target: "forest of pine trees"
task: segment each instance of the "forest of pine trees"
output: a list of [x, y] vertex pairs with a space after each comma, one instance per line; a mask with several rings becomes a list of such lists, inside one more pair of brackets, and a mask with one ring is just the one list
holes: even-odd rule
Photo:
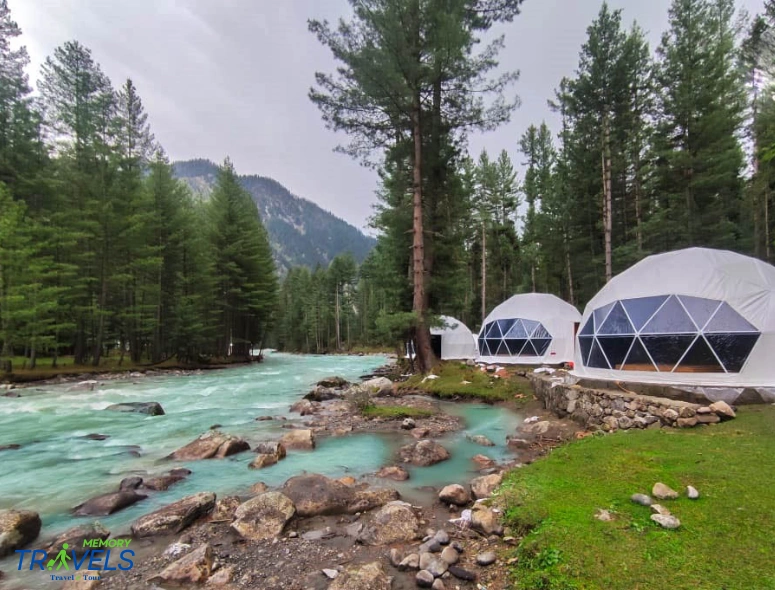
[[[647, 255], [690, 246], [725, 248], [774, 261], [775, 119], [775, 0], [766, 0], [764, 13], [744, 20], [736, 12], [734, 0], [672, 0], [668, 27], [657, 47], [649, 47], [643, 30], [604, 3], [588, 29], [574, 75], [559, 81], [547, 106], [561, 122], [556, 130], [538, 120], [513, 141], [514, 164], [507, 153], [468, 155], [466, 133], [504, 123], [514, 105], [505, 98], [514, 77], [490, 78], [501, 40], [474, 54], [472, 42], [496, 22], [509, 20], [518, 14], [519, 0], [456, 0], [449, 2], [406, 0], [351, 0], [355, 18], [337, 29], [315, 21], [309, 26], [342, 66], [336, 75], [319, 74], [311, 96], [331, 128], [347, 132], [353, 139], [349, 152], [379, 163], [383, 187], [372, 225], [379, 233], [378, 245], [347, 288], [349, 338], [369, 344], [419, 334], [438, 313], [457, 317], [476, 330], [486, 312], [514, 293], [533, 291], [553, 293], [581, 308], [613, 276]], [[300, 329], [283, 344], [298, 350], [331, 350], [336, 342], [332, 280], [321, 270], [289, 275], [282, 296], [295, 302], [298, 317], [315, 318], [304, 327], [286, 317], [286, 325]], [[417, 237], [421, 240], [423, 282], [417, 280]], [[417, 229], [417, 193], [422, 198], [420, 235]], [[310, 296], [309, 283], [319, 285], [323, 299]], [[517, 179], [515, 163], [525, 171]]]
[[36, 94], [28, 84], [28, 56], [24, 48], [14, 49], [21, 32], [12, 19], [6, 0], [0, 0], [0, 358], [23, 356], [26, 368], [34, 368], [39, 358], [71, 357], [74, 365], [99, 364], [106, 354], [137, 363], [158, 363], [174, 358], [183, 363], [204, 359], [249, 356], [253, 347], [261, 347], [273, 325], [278, 287], [268, 239], [254, 202], [239, 184], [228, 158], [222, 167], [210, 202], [195, 202], [184, 185], [173, 177], [171, 165], [152, 135], [139, 93], [130, 79], [116, 90], [88, 49], [76, 41], [66, 42], [44, 61]]

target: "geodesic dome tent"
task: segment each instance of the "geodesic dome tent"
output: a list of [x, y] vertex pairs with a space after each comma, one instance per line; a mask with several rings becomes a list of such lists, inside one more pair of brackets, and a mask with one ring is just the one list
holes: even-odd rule
[[478, 337], [479, 361], [489, 363], [512, 364], [558, 364], [572, 361], [574, 356], [574, 339], [576, 327], [581, 320], [581, 315], [575, 307], [551, 294], [530, 293], [513, 296], [493, 309], [484, 322]]
[[612, 279], [586, 306], [578, 339], [574, 374], [585, 377], [657, 383], [739, 387], [756, 386], [775, 386], [775, 267], [753, 258], [727, 251], [699, 248], [691, 248], [647, 257]]
[[[467, 359], [473, 359], [477, 358], [476, 340], [469, 328], [459, 320], [448, 316], [439, 316], [445, 326], [431, 328], [431, 344], [435, 355], [442, 360]], [[407, 358], [414, 358], [414, 342], [409, 342], [407, 348]]]

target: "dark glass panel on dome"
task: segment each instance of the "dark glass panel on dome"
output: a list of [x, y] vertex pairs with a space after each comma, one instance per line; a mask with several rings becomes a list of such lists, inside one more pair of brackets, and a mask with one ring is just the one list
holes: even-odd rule
[[646, 350], [639, 338], [635, 338], [631, 348], [625, 360], [622, 369], [624, 370], [637, 371], [648, 371], [652, 372], [657, 370], [650, 359]]
[[500, 338], [502, 335], [498, 327], [497, 322], [491, 322], [486, 325], [485, 336], [487, 339], [494, 338]]
[[599, 330], [599, 328], [603, 323], [607, 316], [609, 312], [616, 302], [612, 302], [600, 308], [594, 310], [593, 313], [595, 324], [596, 330]]
[[742, 369], [748, 357], [759, 338], [759, 334], [706, 334], [707, 340], [721, 361], [727, 372], [736, 373]]
[[724, 301], [707, 324], [704, 331], [709, 332], [757, 332], [757, 329], [737, 312]]
[[592, 336], [594, 333], [594, 314], [591, 314], [581, 331], [579, 333], [580, 336], [585, 336], [587, 335]]
[[626, 310], [633, 325], [636, 330], [640, 330], [643, 326], [666, 300], [668, 296], [652, 296], [650, 297], [645, 297], [622, 300], [622, 304]]
[[620, 369], [634, 340], [634, 336], [599, 336], [597, 339], [605, 354], [610, 364], [612, 369]]
[[505, 342], [510, 354], [514, 356], [518, 355], [526, 343], [526, 339], [505, 339], [504, 342]]
[[522, 318], [522, 322], [524, 327], [528, 335], [531, 336], [536, 328], [540, 325], [537, 321]]
[[490, 351], [490, 356], [495, 356], [500, 345], [502, 339], [493, 339], [487, 338], [487, 344]]
[[499, 327], [501, 334], [503, 335], [507, 334], [509, 330], [515, 322], [515, 319], [502, 319], [496, 321]]
[[665, 334], [688, 333], [696, 333], [697, 329], [689, 316], [676, 298], [672, 295], [641, 330], [641, 334]]
[[617, 302], [609, 313], [607, 318], [597, 331], [597, 335], [619, 335], [630, 334], [634, 335], [635, 331], [626, 314], [621, 302]]
[[582, 360], [582, 364], [589, 367], [588, 362], [589, 356], [593, 340], [593, 336], [579, 336], [579, 347], [581, 352]]
[[496, 356], [510, 356], [510, 353], [504, 341], [500, 341], [500, 343], [496, 352]]
[[669, 335], [659, 335], [651, 336], [641, 335], [641, 339], [651, 356], [659, 371], [664, 372], [671, 372], [681, 358], [685, 353], [695, 338], [695, 335], [680, 335], [673, 334]]
[[482, 356], [491, 356], [490, 354], [489, 347], [488, 347], [485, 339], [483, 338], [479, 338], [478, 342], [479, 350], [479, 354]]
[[517, 319], [509, 331], [509, 332], [504, 335], [504, 337], [509, 338], [527, 338], [528, 334], [525, 329], [521, 319]]
[[542, 324], [539, 324], [537, 328], [534, 331], [532, 335], [532, 339], [544, 339], [546, 338], [551, 339], [552, 337]]
[[610, 367], [606, 358], [596, 339], [593, 342], [588, 364], [589, 367], [609, 369]]
[[691, 346], [676, 368], [674, 368], [674, 372], [696, 372], [700, 373], [715, 372], [724, 372], [724, 368], [720, 364], [710, 347], [704, 338], [700, 335]]
[[717, 309], [721, 303], [721, 301], [682, 295], [677, 296], [686, 309], [700, 331], [701, 331], [707, 322]]
[[533, 346], [532, 341], [528, 340], [520, 355], [521, 356], [538, 356]]
[[551, 342], [551, 338], [532, 338], [531, 341], [536, 351], [539, 356], [543, 356], [546, 352]]

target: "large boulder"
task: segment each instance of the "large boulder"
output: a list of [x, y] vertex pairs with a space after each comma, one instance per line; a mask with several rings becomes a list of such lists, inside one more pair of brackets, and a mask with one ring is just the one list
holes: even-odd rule
[[276, 464], [278, 460], [276, 455], [260, 453], [258, 453], [248, 466], [251, 469], [261, 469]]
[[457, 484], [453, 484], [445, 487], [441, 490], [438, 497], [441, 502], [448, 504], [453, 504], [459, 506], [467, 505], [471, 500], [470, 494], [468, 492], [462, 485]]
[[162, 407], [158, 402], [128, 402], [126, 403], [113, 404], [104, 409], [106, 410], [130, 413], [139, 413], [154, 416], [165, 415], [165, 412]]
[[206, 582], [212, 573], [213, 563], [213, 552], [210, 544], [204, 544], [167, 566], [163, 571], [149, 579], [151, 583], [166, 586], [188, 587]]
[[22, 510], [0, 510], [0, 558], [10, 554], [35, 540], [38, 536], [41, 528], [41, 520], [37, 512]]
[[85, 553], [89, 548], [84, 546], [84, 540], [96, 539], [105, 540], [110, 536], [110, 531], [98, 523], [91, 523], [78, 526], [67, 530], [59, 535], [54, 539], [45, 544], [43, 548], [46, 552], [49, 558], [53, 557], [52, 553], [56, 553], [61, 549], [63, 544], [67, 543], [68, 547], [78, 555]]
[[393, 382], [384, 377], [376, 377], [360, 383], [360, 387], [364, 389], [373, 395], [380, 397], [392, 395], [394, 388]]
[[270, 441], [268, 442], [262, 442], [257, 445], [254, 450], [257, 453], [274, 455], [278, 461], [286, 457], [286, 448], [280, 441]]
[[299, 429], [295, 430], [291, 430], [283, 435], [281, 439], [282, 444], [286, 449], [301, 450], [310, 450], [315, 448], [315, 439], [313, 431], [308, 429]]
[[355, 499], [355, 490], [338, 481], [316, 474], [296, 476], [288, 480], [282, 488], [283, 493], [291, 499], [295, 505], [297, 514], [303, 517], [323, 515], [342, 514], [347, 513], [348, 507]]
[[420, 524], [409, 503], [398, 501], [392, 501], [384, 506], [374, 514], [370, 522], [362, 531], [359, 536], [359, 542], [368, 545], [385, 545], [394, 543], [415, 541], [420, 533]]
[[471, 527], [480, 532], [486, 535], [490, 535], [494, 534], [499, 535], [503, 534], [503, 528], [500, 521], [500, 516], [492, 509], [480, 503], [476, 503], [473, 508], [471, 515]]
[[373, 562], [363, 565], [351, 566], [337, 576], [333, 583], [329, 586], [328, 590], [390, 590], [392, 586], [392, 578], [387, 576], [379, 562]]
[[450, 455], [447, 449], [431, 440], [421, 440], [419, 442], [401, 447], [399, 453], [401, 461], [418, 466], [429, 466], [445, 460], [449, 459]]
[[368, 511], [383, 506], [392, 501], [399, 500], [401, 496], [397, 490], [390, 488], [370, 488], [356, 491], [354, 499], [347, 505], [347, 513], [351, 514]]
[[317, 410], [318, 406], [314, 403], [305, 398], [301, 400], [296, 402], [290, 406], [289, 411], [292, 412], [298, 413], [303, 416], [313, 415]]
[[73, 514], [77, 516], [106, 516], [112, 514], [137, 502], [148, 497], [130, 489], [105, 494], [92, 498], [72, 509]]
[[331, 376], [323, 379], [317, 382], [317, 386], [327, 388], [344, 388], [348, 386], [349, 382], [343, 378], [339, 376]]
[[[147, 478], [142, 478], [140, 482], [139, 487], [146, 489], [157, 491], [165, 491], [171, 486], [183, 480], [192, 473], [191, 470], [183, 468], [176, 468], [164, 474]], [[133, 485], [135, 480], [130, 477], [122, 481], [122, 485], [127, 486], [120, 489], [125, 489], [130, 486], [130, 481], [126, 480], [130, 480]]]
[[399, 466], [387, 466], [382, 468], [376, 473], [376, 477], [394, 480], [395, 481], [404, 481], [409, 479], [409, 473], [403, 467]]
[[343, 391], [340, 389], [336, 389], [317, 385], [313, 390], [304, 396], [304, 400], [307, 400], [311, 402], [319, 402], [328, 401], [334, 399], [340, 399], [343, 395]]
[[243, 537], [255, 541], [268, 539], [278, 536], [282, 531], [287, 523], [295, 515], [295, 508], [293, 502], [285, 495], [279, 492], [266, 492], [250, 499], [240, 505], [235, 512], [235, 520], [230, 526]]
[[489, 497], [502, 482], [503, 476], [501, 473], [497, 473], [474, 478], [471, 482], [471, 487], [472, 493], [475, 499], [480, 499]]
[[182, 461], [199, 460], [213, 458], [223, 458], [230, 455], [249, 450], [249, 444], [240, 438], [214, 430], [203, 434], [192, 442], [177, 450], [172, 453], [169, 458]]
[[132, 533], [137, 537], [148, 537], [152, 536], [179, 533], [198, 519], [211, 513], [215, 507], [216, 495], [210, 492], [202, 492], [184, 498], [138, 519], [131, 526]]

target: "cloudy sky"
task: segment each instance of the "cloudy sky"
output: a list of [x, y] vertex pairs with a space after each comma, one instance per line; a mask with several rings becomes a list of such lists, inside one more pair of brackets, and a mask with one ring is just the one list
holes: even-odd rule
[[[307, 30], [307, 18], [334, 20], [349, 13], [346, 0], [8, 0], [12, 13], [24, 32], [23, 40], [32, 58], [31, 76], [35, 78], [43, 60], [61, 43], [75, 38], [88, 47], [117, 87], [130, 76], [140, 91], [157, 138], [173, 159], [206, 158], [219, 162], [228, 154], [241, 174], [258, 174], [275, 178], [296, 194], [309, 199], [359, 227], [365, 226], [375, 199], [376, 175], [332, 149], [346, 139], [327, 131], [306, 95], [317, 71], [331, 71], [335, 66], [331, 57]], [[531, 122], [557, 124], [545, 104], [562, 77], [574, 73], [586, 28], [600, 9], [599, 0], [525, 0], [522, 13], [512, 24], [502, 27], [507, 43], [500, 62], [505, 69], [519, 69], [522, 75], [514, 90], [523, 100], [511, 123], [494, 132], [470, 138], [470, 149], [475, 155], [485, 148], [494, 154], [505, 148], [518, 163], [517, 140]], [[624, 9], [625, 22], [638, 21], [655, 47], [666, 25], [669, 0], [610, 0], [611, 7]], [[739, 6], [752, 14], [760, 11], [764, 0], [738, 0]]]

